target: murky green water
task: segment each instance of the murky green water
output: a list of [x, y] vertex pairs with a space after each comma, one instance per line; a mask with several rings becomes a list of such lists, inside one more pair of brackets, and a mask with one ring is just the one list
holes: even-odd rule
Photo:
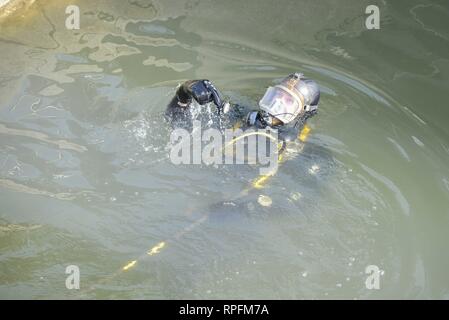
[[[21, 17], [0, 24], [0, 298], [287, 298], [361, 298], [449, 298], [449, 111], [447, 102], [449, 97], [449, 7], [446, 1], [236, 1], [94, 1], [52, 1], [35, 5]], [[188, 78], [209, 78], [236, 102], [255, 105], [269, 84], [292, 71], [301, 71], [319, 82], [322, 92], [319, 115], [311, 120], [312, 134], [301, 154], [282, 165], [265, 189], [250, 192], [246, 197], [227, 203], [257, 175], [257, 169], [246, 167], [174, 166], [168, 159], [169, 130], [160, 118], [177, 84]], [[81, 9], [81, 29], [72, 31], [65, 29], [66, 6], [75, 2]], [[365, 30], [365, 7], [377, 3], [381, 16], [380, 30]], [[365, 288], [365, 267], [376, 264], [382, 271], [379, 291]], [[66, 290], [66, 266], [78, 265], [81, 273], [81, 290]], [[166, 243], [159, 253], [148, 256], [145, 252], [162, 241]], [[272, 198], [271, 207], [261, 206], [257, 200], [260, 194]], [[126, 272], [119, 269], [136, 258], [138, 262]], [[188, 228], [206, 214], [208, 219]], [[225, 207], [213, 206], [224, 201]]]

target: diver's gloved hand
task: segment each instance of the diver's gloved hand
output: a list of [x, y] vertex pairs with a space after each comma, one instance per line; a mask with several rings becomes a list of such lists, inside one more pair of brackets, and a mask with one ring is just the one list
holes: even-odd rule
[[268, 126], [277, 126], [282, 123], [281, 122], [267, 113], [263, 111], [258, 110], [254, 110], [250, 112], [249, 112], [247, 116], [246, 117], [246, 121], [247, 125], [251, 126], [255, 126], [257, 128], [264, 128]]
[[183, 83], [178, 89], [176, 93], [178, 100], [178, 104], [185, 107], [192, 102], [192, 98], [196, 100], [200, 105], [203, 105], [212, 102], [217, 106], [220, 111], [222, 110], [225, 104], [223, 101], [221, 93], [218, 90], [209, 80], [203, 79], [205, 80], [190, 80]]
[[257, 126], [258, 123], [261, 122], [262, 117], [259, 111], [251, 111], [247, 114], [246, 119], [246, 124], [250, 126]]

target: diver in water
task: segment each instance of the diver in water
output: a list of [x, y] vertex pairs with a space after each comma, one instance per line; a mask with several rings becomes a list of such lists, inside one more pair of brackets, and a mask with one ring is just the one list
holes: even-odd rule
[[[221, 128], [241, 128], [244, 132], [238, 137], [244, 137], [248, 129], [273, 129], [277, 131], [278, 143], [278, 163], [295, 158], [302, 149], [310, 129], [306, 124], [307, 120], [317, 114], [320, 92], [319, 88], [316, 82], [303, 76], [299, 73], [293, 73], [282, 79], [278, 84], [268, 87], [264, 95], [259, 102], [259, 108], [255, 110], [225, 101], [217, 88], [208, 80], [190, 80], [185, 82], [178, 87], [174, 96], [167, 107], [166, 116], [173, 125], [188, 126], [192, 121], [192, 115], [197, 113], [190, 110], [201, 110], [202, 106], [210, 107], [212, 103], [216, 106], [218, 120]], [[261, 174], [250, 182], [248, 186], [232, 197], [224, 202], [219, 202], [208, 208], [208, 215], [213, 212], [214, 216], [227, 217], [232, 212], [239, 214], [247, 209], [248, 197], [257, 196], [249, 190], [262, 189], [277, 170]], [[257, 202], [261, 203], [259, 197]]]
[[314, 116], [317, 112], [320, 95], [320, 91], [316, 82], [310, 79], [306, 78], [300, 73], [293, 73], [282, 79], [280, 83], [274, 86], [268, 88], [259, 103], [259, 110], [246, 111], [241, 106], [224, 101], [220, 92], [209, 80], [188, 80], [178, 87], [175, 95], [168, 105], [166, 112], [166, 117], [172, 121], [176, 122], [180, 122], [188, 120], [190, 116], [189, 107], [195, 102], [202, 106], [212, 102], [216, 105], [219, 117], [224, 117], [231, 122], [242, 119], [244, 123], [243, 127], [265, 128], [269, 127], [277, 130], [281, 139], [285, 141], [291, 141], [296, 139], [304, 126], [308, 118]]

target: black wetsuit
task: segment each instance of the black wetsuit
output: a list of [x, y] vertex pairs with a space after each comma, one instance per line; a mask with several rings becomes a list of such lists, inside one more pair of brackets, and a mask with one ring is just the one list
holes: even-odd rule
[[[168, 105], [165, 114], [166, 119], [170, 121], [173, 126], [191, 127], [192, 123], [191, 104], [195, 101], [202, 106], [213, 101], [217, 107], [218, 111], [216, 116], [222, 127], [227, 128], [235, 127], [236, 123], [241, 122], [240, 128], [244, 130], [250, 128], [255, 128], [260, 129], [270, 127], [262, 115], [263, 111], [257, 110], [252, 110], [237, 104], [233, 104], [229, 106], [229, 111], [223, 113], [223, 104], [219, 91], [207, 80], [190, 80], [183, 83], [177, 90], [175, 95]], [[314, 115], [314, 113], [305, 113], [290, 123], [271, 126], [271, 128], [278, 130], [279, 139], [286, 141], [296, 140], [308, 118]], [[257, 112], [257, 115], [250, 126], [246, 120], [248, 112]], [[203, 82], [206, 81], [206, 86]]]

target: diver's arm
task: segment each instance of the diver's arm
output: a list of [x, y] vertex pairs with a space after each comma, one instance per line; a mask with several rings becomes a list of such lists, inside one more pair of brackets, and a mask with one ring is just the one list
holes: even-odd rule
[[257, 129], [261, 129], [269, 127], [274, 128], [278, 130], [279, 137], [283, 140], [287, 142], [296, 140], [299, 136], [302, 130], [305, 126], [308, 119], [312, 117], [317, 113], [317, 109], [312, 109], [314, 110], [307, 111], [300, 116], [294, 121], [288, 124], [284, 124], [276, 118], [271, 116], [265, 112], [260, 110], [256, 110], [250, 111], [247, 115], [245, 119], [245, 123], [249, 126], [255, 127]]
[[256, 127], [258, 129], [264, 128], [268, 126], [271, 127], [275, 127], [279, 126], [283, 123], [282, 122], [276, 118], [271, 116], [267, 113], [263, 111], [259, 110], [253, 110], [248, 113], [246, 117], [246, 121], [247, 125]]

